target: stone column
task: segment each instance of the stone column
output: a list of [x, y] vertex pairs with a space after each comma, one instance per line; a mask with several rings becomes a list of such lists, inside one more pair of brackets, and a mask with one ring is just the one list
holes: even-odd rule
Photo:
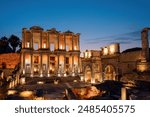
[[64, 75], [65, 77], [66, 75], [66, 55], [64, 55], [64, 69], [63, 67], [64, 71], [63, 69]]
[[40, 77], [43, 77], [43, 71], [42, 58], [42, 54], [40, 52]]
[[74, 55], [72, 55], [72, 76], [75, 76], [75, 72], [74, 61]]
[[64, 39], [65, 43], [64, 41], [65, 45], [65, 48], [64, 48], [66, 52], [66, 35], [64, 33]]
[[[51, 52], [51, 44], [50, 39], [51, 41], [50, 34], [48, 32], [48, 36], [49, 44], [49, 49]], [[55, 48], [55, 44], [54, 42], [54, 46]]]
[[78, 56], [78, 67], [77, 65], [78, 69], [78, 73], [80, 73], [80, 53]]
[[50, 59], [49, 52], [47, 55], [48, 59], [47, 68], [47, 74], [48, 78], [50, 75], [49, 71], [50, 67], [49, 69], [50, 65]]
[[74, 38], [72, 34], [72, 51], [74, 51]]
[[58, 73], [57, 71], [57, 74], [60, 78], [60, 72], [59, 61], [60, 55], [56, 56], [58, 57], [57, 61], [58, 59], [57, 64], [58, 64], [57, 69]]
[[80, 50], [80, 45], [79, 36], [78, 39], [78, 50]]
[[59, 68], [59, 56], [61, 55], [56, 56], [58, 57], [58, 62], [57, 60], [58, 64], [58, 70]]
[[142, 38], [141, 36], [142, 42], [142, 61], [140, 62], [145, 62], [149, 61], [149, 48], [148, 35], [148, 30], [146, 27], [141, 33]]
[[42, 49], [42, 31], [40, 34], [40, 49]]
[[25, 74], [25, 53], [23, 53], [23, 74]]
[[33, 33], [31, 33], [32, 37], [31, 38], [30, 48], [33, 48], [33, 43], [34, 45], [33, 38]]
[[26, 35], [25, 37], [26, 32], [25, 34], [26, 30], [27, 29], [22, 29], [22, 39], [23, 37], [22, 44], [22, 48], [25, 48], [25, 41]]
[[57, 50], [59, 50], [59, 35], [57, 35], [58, 42], [58, 46]]
[[23, 51], [21, 54], [21, 70], [23, 70]]
[[33, 64], [33, 54], [31, 54], [31, 77], [33, 77], [33, 67], [34, 69]]
[[50, 44], [49, 33], [47, 34], [48, 36], [47, 40], [48, 39], [47, 43], [48, 43], [47, 47], [50, 51]]
[[94, 71], [95, 73], [94, 68], [94, 64], [92, 62], [91, 67], [91, 83], [94, 84], [95, 82], [95, 74]]
[[124, 87], [122, 88], [121, 89], [121, 100], [126, 100], [127, 98], [127, 91], [125, 87]]
[[72, 55], [72, 67], [74, 70], [74, 55]]

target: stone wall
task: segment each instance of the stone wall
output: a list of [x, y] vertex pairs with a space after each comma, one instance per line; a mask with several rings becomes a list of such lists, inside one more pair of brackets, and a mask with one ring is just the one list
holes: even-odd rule
[[132, 73], [135, 69], [136, 71], [138, 59], [139, 61], [141, 58], [141, 51], [130, 51], [132, 52], [120, 53], [122, 54], [107, 55], [101, 57], [102, 62], [103, 72], [104, 72], [107, 65], [112, 65], [115, 69], [116, 74], [118, 74], [122, 75], [128, 73]]
[[13, 69], [20, 61], [20, 54], [18, 53], [9, 53], [7, 54], [0, 54], [0, 68]]
[[113, 55], [109, 55], [103, 56], [101, 57], [103, 72], [107, 66], [108, 65], [112, 65], [116, 70], [119, 66], [119, 60], [120, 54], [117, 54]]
[[132, 52], [122, 53], [120, 56], [120, 67], [122, 74], [126, 73], [130, 73], [134, 71], [132, 70], [136, 70], [137, 66], [137, 61], [141, 59], [141, 51], [136, 51]]

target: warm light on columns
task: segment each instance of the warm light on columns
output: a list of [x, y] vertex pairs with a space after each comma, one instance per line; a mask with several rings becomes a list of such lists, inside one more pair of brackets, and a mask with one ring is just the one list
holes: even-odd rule
[[72, 74], [73, 78], [75, 75], [74, 71]]
[[50, 77], [50, 74], [48, 69], [48, 73], [47, 76]]
[[60, 45], [60, 49], [63, 49], [62, 46], [63, 45]]
[[85, 58], [87, 58], [88, 52], [85, 52]]
[[77, 50], [77, 47], [75, 45], [74, 50]]
[[88, 54], [88, 58], [92, 57], [91, 56], [91, 51], [89, 51]]
[[26, 57], [25, 62], [26, 64], [30, 64], [29, 58], [28, 60]]
[[25, 69], [23, 69], [23, 74], [25, 74]]
[[104, 49], [104, 55], [108, 55], [108, 48], [106, 46]]
[[27, 42], [27, 48], [29, 48], [30, 44], [31, 43]]
[[43, 74], [41, 70], [40, 78], [41, 77], [43, 77]]
[[85, 77], [84, 81], [87, 82], [87, 77]]
[[37, 68], [34, 68], [34, 72], [37, 72]]
[[45, 44], [44, 42], [43, 47], [46, 48], [46, 43]]
[[87, 58], [91, 58], [91, 51], [86, 51], [85, 54], [85, 56], [83, 57]]
[[139, 68], [140, 71], [143, 72], [147, 70], [145, 69], [147, 69], [145, 65], [141, 65]]
[[68, 76], [66, 75], [68, 74], [64, 73], [64, 77]]
[[20, 84], [23, 84], [21, 85], [25, 84], [25, 77], [22, 77], [20, 80]]
[[33, 73], [32, 72], [30, 76], [33, 77]]
[[84, 76], [82, 74], [80, 77], [81, 82], [82, 81], [84, 81]]
[[61, 76], [59, 72], [58, 75], [59, 78]]
[[112, 45], [110, 47], [110, 53], [113, 54], [115, 53], [115, 47], [116, 46]]
[[91, 83], [94, 84], [95, 83], [95, 79], [91, 78]]

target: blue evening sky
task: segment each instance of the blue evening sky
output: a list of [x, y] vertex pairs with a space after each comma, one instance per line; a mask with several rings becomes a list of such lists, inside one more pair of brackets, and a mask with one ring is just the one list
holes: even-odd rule
[[117, 42], [121, 43], [121, 50], [132, 47], [141, 46], [140, 36], [140, 32], [142, 28], [150, 26], [150, 0], [0, 0], [0, 37], [5, 36], [10, 36], [11, 34], [15, 34], [21, 38], [21, 31], [23, 27], [29, 28], [34, 25], [40, 26], [46, 30], [54, 27], [59, 31], [63, 32], [67, 30], [71, 30], [73, 32], [77, 33], [81, 33], [80, 42], [81, 50], [90, 49], [98, 49], [109, 44]]

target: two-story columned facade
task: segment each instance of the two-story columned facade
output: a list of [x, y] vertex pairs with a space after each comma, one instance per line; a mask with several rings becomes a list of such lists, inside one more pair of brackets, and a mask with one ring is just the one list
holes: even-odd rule
[[77, 75], [80, 71], [80, 43], [79, 38], [80, 34], [79, 33], [75, 34], [74, 33], [69, 31], [65, 32], [60, 32], [53, 28], [49, 30], [45, 31], [40, 27], [38, 26], [34, 26], [29, 29], [29, 30], [25, 28], [22, 29], [22, 41], [21, 60], [21, 72], [27, 76], [38, 76], [42, 77], [44, 76], [48, 77], [53, 75], [62, 76], [66, 76], [70, 75], [73, 76]]

